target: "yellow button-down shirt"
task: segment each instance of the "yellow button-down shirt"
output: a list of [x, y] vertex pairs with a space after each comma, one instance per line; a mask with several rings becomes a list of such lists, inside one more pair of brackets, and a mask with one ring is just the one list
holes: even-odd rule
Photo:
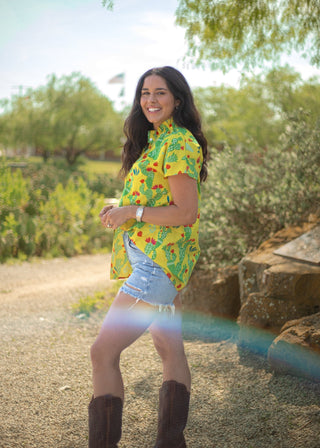
[[174, 203], [169, 186], [168, 177], [182, 173], [186, 173], [198, 181], [198, 214], [196, 222], [192, 225], [180, 226], [171, 226], [155, 225], [131, 219], [115, 231], [113, 244], [111, 266], [111, 279], [126, 278], [131, 274], [131, 267], [127, 257], [123, 242], [123, 232], [127, 231], [130, 238], [136, 246], [155, 262], [161, 266], [178, 291], [186, 285], [200, 253], [198, 240], [200, 211], [200, 172], [203, 159], [201, 147], [191, 133], [187, 129], [176, 126], [172, 118], [162, 123], [157, 130], [148, 131], [148, 144], [137, 161], [133, 165], [125, 180], [124, 189], [118, 206], [135, 205], [144, 205], [150, 207], [164, 207]]

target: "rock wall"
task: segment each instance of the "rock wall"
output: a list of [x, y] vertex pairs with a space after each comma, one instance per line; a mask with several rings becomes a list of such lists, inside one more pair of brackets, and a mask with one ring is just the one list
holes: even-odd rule
[[240, 299], [239, 286], [238, 267], [234, 266], [226, 269], [221, 269], [217, 271], [207, 270], [198, 270], [192, 275], [187, 288], [182, 291], [182, 300], [184, 309], [190, 310], [194, 310], [216, 316], [225, 317], [237, 318], [240, 308]]
[[[273, 369], [283, 372], [284, 368], [290, 373], [302, 372], [302, 368], [293, 367], [284, 359], [289, 352], [291, 359], [306, 359], [304, 366], [310, 365], [305, 371], [305, 376], [315, 379], [316, 375], [314, 369], [318, 369], [320, 381], [320, 338], [319, 334], [320, 322], [320, 266], [314, 264], [287, 258], [273, 253], [276, 249], [298, 237], [318, 225], [320, 221], [313, 221], [300, 226], [287, 228], [281, 231], [264, 243], [255, 251], [243, 258], [239, 266], [213, 272], [209, 270], [203, 271], [196, 271], [191, 278], [188, 287], [182, 292], [183, 307], [188, 310], [195, 310], [215, 316], [235, 318], [239, 327], [238, 340], [239, 347], [251, 349], [256, 346], [253, 342], [255, 336], [251, 329], [258, 329], [266, 331], [269, 336], [264, 337], [264, 342], [259, 347], [259, 353], [267, 356]], [[293, 346], [304, 349], [312, 349], [313, 358], [306, 351], [305, 356], [297, 350], [292, 350]], [[279, 361], [283, 350], [283, 362]], [[317, 349], [319, 353], [315, 355]]]
[[288, 321], [317, 313], [320, 309], [320, 266], [305, 262], [292, 260], [273, 253], [275, 249], [309, 230], [314, 224], [309, 223], [303, 226], [283, 230], [266, 242], [256, 251], [243, 258], [239, 266], [240, 297], [241, 307], [237, 321], [240, 326], [252, 326], [269, 330], [278, 335], [284, 324]]

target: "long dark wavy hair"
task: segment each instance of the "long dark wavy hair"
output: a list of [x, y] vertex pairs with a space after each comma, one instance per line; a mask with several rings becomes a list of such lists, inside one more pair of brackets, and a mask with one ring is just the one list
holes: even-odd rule
[[120, 172], [123, 177], [128, 173], [134, 163], [140, 156], [144, 147], [147, 145], [148, 131], [153, 129], [153, 124], [148, 121], [145, 116], [140, 105], [141, 91], [146, 77], [153, 75], [161, 76], [166, 82], [168, 88], [176, 100], [179, 100], [179, 107], [173, 111], [173, 119], [176, 124], [189, 130], [197, 140], [202, 149], [203, 155], [203, 165], [200, 174], [200, 180], [204, 181], [207, 176], [207, 141], [202, 132], [200, 115], [195, 105], [191, 90], [185, 78], [179, 71], [172, 67], [168, 66], [153, 68], [144, 73], [138, 81], [133, 104], [129, 115], [125, 121], [124, 126], [124, 132], [127, 139], [122, 150], [122, 167]]

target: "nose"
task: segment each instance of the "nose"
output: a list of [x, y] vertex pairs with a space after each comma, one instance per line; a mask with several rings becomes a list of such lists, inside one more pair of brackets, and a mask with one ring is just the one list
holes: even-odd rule
[[149, 98], [148, 96], [149, 102], [153, 103], [156, 102], [156, 94], [152, 93], [150, 93]]

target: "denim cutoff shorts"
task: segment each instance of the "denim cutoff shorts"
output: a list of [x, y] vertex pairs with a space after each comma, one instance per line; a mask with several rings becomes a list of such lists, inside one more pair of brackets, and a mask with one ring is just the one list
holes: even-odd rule
[[126, 252], [130, 263], [132, 267], [132, 273], [119, 290], [135, 298], [137, 302], [141, 300], [150, 304], [158, 306], [160, 312], [163, 306], [165, 308], [172, 308], [172, 312], [174, 312], [173, 302], [178, 292], [171, 281], [161, 267], [142, 252], [130, 239], [126, 231], [124, 232], [123, 239]]

